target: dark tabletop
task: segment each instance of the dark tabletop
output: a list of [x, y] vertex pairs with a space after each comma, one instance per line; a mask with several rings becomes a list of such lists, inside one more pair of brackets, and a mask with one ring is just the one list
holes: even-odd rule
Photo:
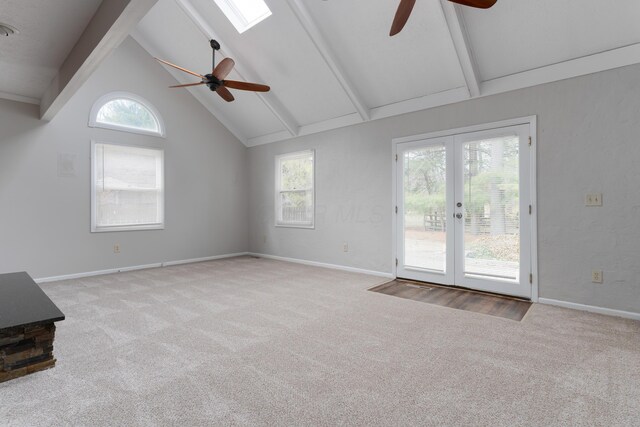
[[64, 320], [65, 316], [26, 272], [0, 274], [0, 329], [31, 324], [41, 324], [54, 322]]

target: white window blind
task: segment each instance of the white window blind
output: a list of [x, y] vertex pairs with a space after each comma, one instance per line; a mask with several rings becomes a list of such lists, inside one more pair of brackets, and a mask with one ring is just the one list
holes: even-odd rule
[[92, 155], [93, 162], [92, 175], [92, 232], [148, 229], [164, 229], [164, 167], [163, 150], [93, 142]]
[[305, 151], [276, 156], [276, 225], [309, 228], [313, 228], [314, 224], [314, 150]]

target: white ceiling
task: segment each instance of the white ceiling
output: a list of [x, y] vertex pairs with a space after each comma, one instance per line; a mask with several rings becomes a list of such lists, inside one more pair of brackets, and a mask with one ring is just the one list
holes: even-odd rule
[[[404, 31], [392, 38], [387, 35], [398, 1], [392, 0], [266, 0], [274, 15], [244, 33], [238, 33], [212, 0], [161, 0], [140, 23], [134, 37], [152, 54], [201, 73], [210, 69], [210, 51], [207, 40], [213, 37], [222, 43], [223, 54], [235, 58], [239, 73], [231, 77], [272, 85], [272, 92], [262, 95], [234, 91], [237, 101], [229, 105], [200, 86], [189, 90], [245, 144], [251, 146], [446, 104], [640, 62], [640, 2], [636, 0], [618, 0], [611, 2], [596, 0], [501, 0], [488, 11], [454, 5], [446, 0], [419, 0]], [[169, 70], [181, 82], [194, 81], [178, 71]]]
[[500, 0], [495, 7], [484, 11], [466, 8], [462, 11], [482, 80], [489, 80], [594, 54], [634, 44], [640, 43], [640, 0], [599, 1], [595, 0]]
[[400, 34], [392, 38], [388, 35], [391, 20], [397, 7], [397, 1], [355, 0], [305, 1], [316, 23], [340, 61], [344, 66], [348, 76], [365, 103], [370, 108], [378, 107], [463, 86], [465, 82], [440, 4], [436, 1], [417, 1], [411, 21]]
[[80, 36], [100, 4], [102, 0], [46, 0], [0, 0], [0, 22], [8, 24], [18, 29], [20, 34], [0, 38], [0, 91], [3, 97], [30, 102], [38, 103], [40, 99], [56, 74], [60, 66]]
[[[131, 34], [149, 53], [203, 74], [211, 71], [209, 39], [216, 38], [223, 46], [216, 58], [233, 57], [237, 66], [229, 78], [269, 84], [273, 89], [267, 94], [233, 91], [237, 101], [228, 104], [204, 87], [160, 90], [188, 90], [246, 145], [253, 146], [354, 124], [619, 67], [640, 62], [640, 0], [534, 0], [501, 0], [489, 11], [458, 6], [446, 0], [419, 0], [405, 29], [395, 37], [387, 36], [398, 0], [265, 0], [274, 14], [240, 35], [212, 0], [159, 0]], [[99, 6], [100, 0], [0, 0], [0, 20], [20, 29], [19, 36], [0, 39], [0, 97], [38, 103], [62, 62]], [[192, 76], [167, 67], [168, 71], [181, 83], [195, 82]]]

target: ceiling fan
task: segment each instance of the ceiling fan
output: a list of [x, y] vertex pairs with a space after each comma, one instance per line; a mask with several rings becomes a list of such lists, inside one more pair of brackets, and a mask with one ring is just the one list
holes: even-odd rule
[[[394, 36], [402, 30], [406, 23], [410, 15], [415, 4], [416, 0], [401, 0], [393, 21], [389, 36]], [[487, 9], [493, 6], [498, 0], [448, 0], [454, 3], [476, 8]]]
[[226, 101], [231, 102], [235, 98], [227, 88], [249, 91], [263, 92], [267, 92], [271, 89], [268, 85], [229, 80], [224, 79], [233, 69], [235, 62], [230, 58], [224, 58], [216, 67], [215, 60], [215, 52], [220, 49], [220, 44], [215, 40], [210, 40], [210, 44], [212, 48], [212, 73], [204, 75], [191, 71], [161, 59], [154, 58], [160, 62], [182, 71], [201, 78], [200, 82], [170, 86], [170, 88], [178, 88], [202, 85], [206, 85], [211, 91], [214, 91]]

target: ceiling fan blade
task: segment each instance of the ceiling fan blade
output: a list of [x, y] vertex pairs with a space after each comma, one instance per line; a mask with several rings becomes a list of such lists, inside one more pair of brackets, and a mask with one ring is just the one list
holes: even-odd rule
[[476, 8], [487, 9], [493, 6], [497, 1], [498, 0], [450, 0], [448, 1], [466, 6], [472, 7]]
[[223, 80], [231, 71], [236, 63], [230, 58], [224, 58], [215, 68], [212, 73], [214, 77], [215, 77], [219, 80]]
[[182, 71], [204, 79], [205, 77], [202, 75], [191, 71], [176, 65], [164, 60], [158, 58], [154, 58], [160, 62], [165, 64]]
[[223, 86], [217, 86], [216, 91], [224, 100], [228, 102], [232, 102], [235, 99], [231, 92]]
[[266, 85], [253, 83], [236, 81], [230, 80], [225, 80], [221, 83], [226, 87], [241, 90], [261, 92], [268, 92], [270, 89], [270, 87]]
[[193, 86], [202, 85], [206, 83], [204, 82], [200, 82], [196, 83], [193, 83], [177, 85], [170, 86], [170, 88], [179, 88]]
[[406, 23], [410, 15], [415, 4], [416, 0], [401, 0], [395, 15], [390, 32], [390, 36], [394, 36], [402, 30]]

